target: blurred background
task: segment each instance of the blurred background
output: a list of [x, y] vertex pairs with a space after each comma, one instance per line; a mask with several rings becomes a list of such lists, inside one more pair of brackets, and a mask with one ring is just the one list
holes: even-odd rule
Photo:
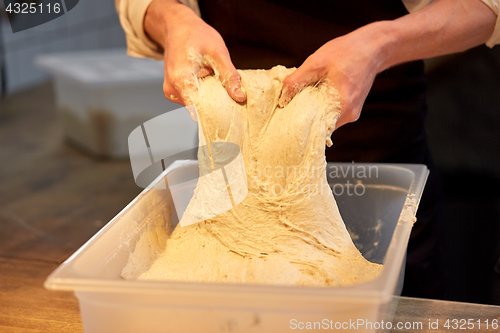
[[5, 93], [13, 93], [22, 89], [47, 80], [49, 74], [34, 67], [34, 60], [36, 55], [61, 52], [70, 52], [101, 49], [126, 48], [125, 37], [118, 20], [113, 1], [86, 0], [81, 2], [66, 14], [54, 20], [33, 28], [15, 33], [12, 33], [2, 2], [0, 6], [2, 14], [0, 24], [0, 53], [3, 77], [1, 91]]
[[[126, 150], [126, 138], [132, 129], [153, 116], [177, 107], [162, 96], [162, 63], [125, 58], [125, 38], [116, 14], [113, 1], [85, 0], [65, 15], [46, 24], [13, 34], [0, 3], [0, 258], [42, 262], [55, 268], [131, 201], [142, 190], [135, 185]], [[450, 276], [451, 300], [500, 305], [500, 157], [500, 45], [492, 49], [482, 46], [463, 53], [427, 61], [429, 109], [427, 127], [432, 150], [442, 178], [444, 191], [444, 216], [447, 229], [448, 269]], [[82, 95], [75, 109], [65, 103]], [[65, 71], [50, 71], [54, 65], [70, 68]], [[85, 110], [91, 115], [86, 118], [80, 117]], [[119, 110], [128, 108], [125, 118]]]
[[426, 124], [433, 157], [439, 169], [443, 184], [444, 194], [444, 216], [446, 227], [449, 258], [448, 270], [451, 278], [451, 299], [456, 300], [481, 303], [500, 304], [500, 266], [498, 262], [500, 254], [500, 82], [500, 46], [490, 49], [484, 45], [466, 52], [427, 62], [429, 88], [428, 93], [429, 115]]

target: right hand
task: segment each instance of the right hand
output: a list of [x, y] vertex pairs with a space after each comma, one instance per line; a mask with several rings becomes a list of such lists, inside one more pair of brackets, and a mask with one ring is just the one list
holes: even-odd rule
[[165, 0], [154, 0], [148, 8], [145, 20], [145, 29], [149, 36], [162, 46], [164, 50], [164, 82], [163, 89], [166, 97], [170, 100], [187, 106], [193, 104], [193, 97], [198, 88], [198, 79], [214, 73], [218, 77], [232, 99], [238, 102], [244, 102], [246, 97], [241, 88], [241, 78], [231, 61], [229, 53], [225, 44], [219, 33], [200, 18], [189, 8], [175, 1]]

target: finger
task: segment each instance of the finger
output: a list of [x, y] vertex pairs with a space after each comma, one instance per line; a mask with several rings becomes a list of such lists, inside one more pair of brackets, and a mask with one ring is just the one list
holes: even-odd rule
[[242, 102], [246, 101], [246, 96], [242, 89], [241, 84], [241, 78], [239, 74], [235, 69], [234, 71], [223, 79], [226, 83], [226, 87], [225, 87], [228, 93], [231, 97], [234, 100], [238, 102]]
[[287, 105], [293, 98], [297, 94], [305, 87], [318, 81], [319, 76], [316, 70], [312, 69], [308, 66], [307, 67], [307, 61], [295, 71], [284, 79], [282, 88], [278, 104], [279, 107], [283, 107]]
[[186, 108], [188, 111], [192, 120], [196, 122], [198, 122], [197, 114], [194, 105], [187, 103], [186, 103], [181, 99], [180, 95], [176, 90], [170, 83], [167, 79], [166, 81], [165, 79], [163, 88], [165, 95], [170, 100], [173, 102], [180, 103], [186, 106]]
[[182, 103], [181, 97], [180, 95], [174, 87], [171, 82], [170, 77], [170, 72], [168, 66], [169, 63], [167, 58], [165, 56], [164, 63], [164, 76], [163, 91], [166, 98], [173, 102], [178, 103]]
[[194, 104], [194, 98], [198, 90], [198, 82], [197, 75], [198, 69], [189, 64], [177, 65], [169, 64], [169, 65], [165, 72], [164, 92], [170, 94], [166, 97], [173, 97], [177, 99], [176, 102], [185, 105], [189, 105]]
[[347, 120], [347, 117], [346, 117], [341, 114], [341, 115], [335, 125], [335, 130], [346, 124], [350, 122], [350, 121]]
[[342, 126], [356, 121], [360, 118], [361, 108], [352, 109], [347, 106], [346, 111], [342, 112], [335, 126], [335, 130]]
[[213, 74], [213, 70], [211, 68], [207, 67], [202, 67], [198, 70], [197, 77], [199, 78], [203, 78], [205, 77]]
[[167, 99], [168, 99], [173, 102], [182, 104], [182, 100], [180, 95], [170, 83], [167, 78], [166, 80], [165, 78], [163, 86], [163, 91]]
[[174, 82], [173, 80], [175, 89], [179, 92], [184, 105], [190, 105], [194, 104], [196, 94], [198, 91], [198, 79], [192, 68], [192, 70], [179, 72], [175, 77]]
[[242, 102], [246, 101], [246, 96], [242, 89], [241, 84], [241, 77], [232, 63], [230, 59], [229, 53], [225, 53], [216, 55], [214, 64], [213, 65], [215, 71], [219, 73], [219, 76], [223, 85], [232, 99], [238, 102]]
[[196, 109], [194, 105], [190, 105], [186, 106], [186, 108], [188, 111], [192, 120], [196, 122], [198, 122], [198, 119]]

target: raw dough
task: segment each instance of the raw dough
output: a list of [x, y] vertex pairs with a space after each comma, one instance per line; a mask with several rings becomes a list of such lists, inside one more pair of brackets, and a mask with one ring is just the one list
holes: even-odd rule
[[[178, 226], [167, 241], [162, 253], [155, 254], [151, 252], [154, 235], [148, 234], [143, 236], [121, 275], [128, 279], [179, 280], [322, 286], [350, 285], [374, 279], [380, 272], [383, 266], [367, 262], [355, 247], [346, 229], [327, 181], [325, 170], [326, 163], [324, 151], [339, 115], [337, 102], [322, 84], [304, 89], [284, 109], [277, 106], [283, 79], [294, 70], [278, 66], [270, 70], [255, 70], [239, 71], [248, 100], [242, 105], [231, 100], [217, 77], [211, 76], [201, 80], [195, 103], [199, 121], [209, 142], [232, 142], [238, 144], [242, 151], [248, 186], [248, 196], [234, 208], [216, 217], [184, 227]], [[200, 209], [215, 208], [198, 204], [210, 191], [210, 184], [199, 183], [183, 219], [188, 219], [200, 214]], [[206, 151], [199, 154], [201, 172], [211, 172], [212, 164]]]

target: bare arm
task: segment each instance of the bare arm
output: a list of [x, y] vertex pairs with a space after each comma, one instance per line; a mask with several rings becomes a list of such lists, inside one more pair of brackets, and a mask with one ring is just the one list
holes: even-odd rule
[[435, 0], [433, 3], [416, 12], [392, 21], [380, 21], [362, 27], [346, 35], [332, 40], [324, 45], [308, 58], [296, 71], [286, 78], [279, 105], [287, 104], [293, 96], [305, 86], [320, 81], [330, 85], [339, 91], [342, 113], [336, 128], [358, 119], [363, 104], [373, 83], [376, 74], [392, 66], [402, 63], [466, 50], [486, 42], [493, 32], [496, 16], [493, 11], [479, 0]]
[[491, 9], [479, 0], [436, 0], [435, 2], [419, 11], [388, 23], [386, 33], [389, 37], [384, 46], [386, 53], [380, 68], [385, 69], [396, 64], [412, 60], [428, 58], [441, 55], [463, 51], [486, 42], [492, 34], [496, 20], [496, 16]]
[[231, 97], [235, 100], [241, 102], [247, 99], [241, 89], [240, 77], [231, 61], [228, 51], [222, 38], [218, 32], [208, 25], [189, 8], [179, 3], [175, 0], [154, 0], [148, 7], [144, 21], [144, 28], [149, 37], [157, 43], [164, 49], [165, 70], [164, 91], [166, 97], [173, 101], [182, 103], [186, 105], [192, 104], [191, 97], [197, 90], [197, 79], [215, 73], [219, 78]]

